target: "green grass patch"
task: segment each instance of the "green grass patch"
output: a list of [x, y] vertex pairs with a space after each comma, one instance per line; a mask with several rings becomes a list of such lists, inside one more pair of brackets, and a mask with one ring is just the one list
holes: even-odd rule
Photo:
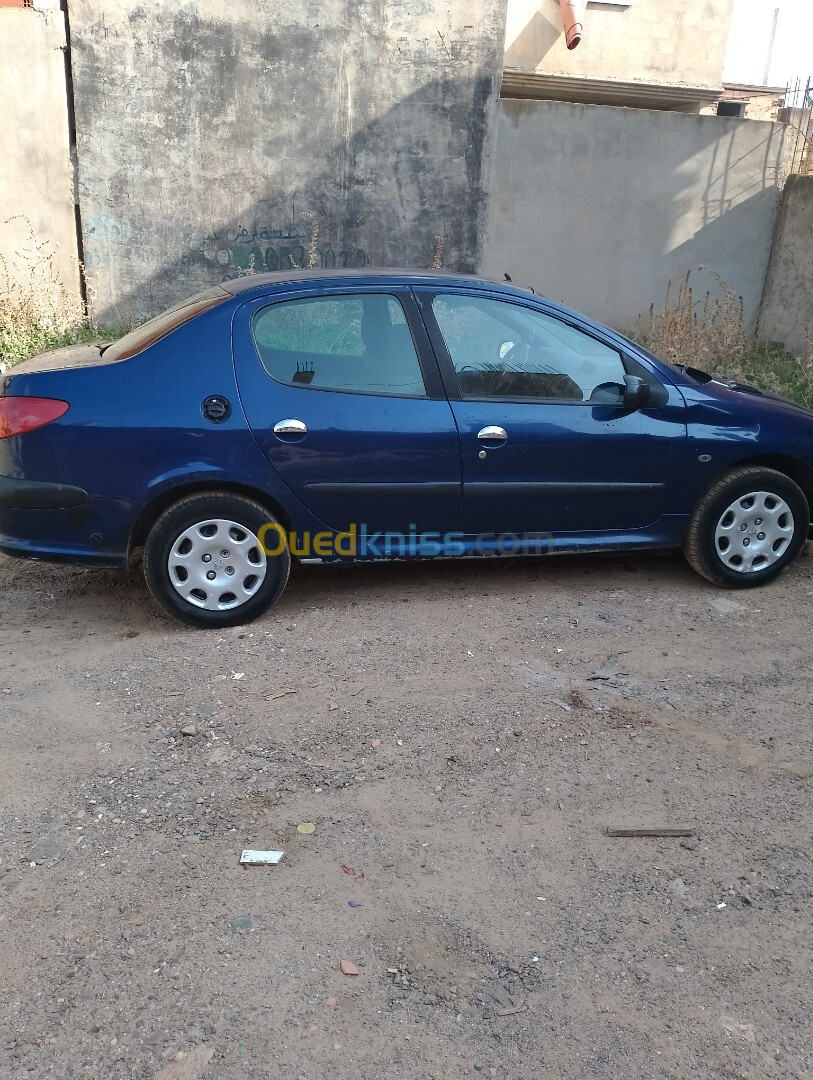
[[111, 342], [122, 336], [119, 332], [111, 328], [95, 326], [85, 323], [69, 329], [58, 330], [33, 326], [23, 328], [19, 326], [6, 327], [0, 324], [0, 364], [10, 369], [24, 360], [49, 350], [79, 344], [102, 340]]

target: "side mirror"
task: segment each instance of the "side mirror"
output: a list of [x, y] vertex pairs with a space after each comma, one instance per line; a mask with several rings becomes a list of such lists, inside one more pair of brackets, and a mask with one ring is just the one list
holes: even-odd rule
[[641, 377], [634, 375], [627, 374], [624, 376], [625, 390], [623, 402], [624, 409], [635, 410], [645, 408], [649, 403], [651, 398], [651, 391], [649, 386]]

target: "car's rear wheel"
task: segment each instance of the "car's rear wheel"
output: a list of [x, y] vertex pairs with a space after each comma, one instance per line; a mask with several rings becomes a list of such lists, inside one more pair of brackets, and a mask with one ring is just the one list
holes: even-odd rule
[[758, 466], [744, 466], [730, 472], [714, 483], [700, 500], [691, 518], [684, 546], [685, 557], [692, 567], [705, 578], [723, 587], [736, 588], [756, 587], [774, 579], [797, 557], [807, 538], [810, 521], [810, 510], [805, 495], [795, 482], [778, 471]]
[[[258, 617], [279, 598], [287, 582], [290, 570], [290, 557], [283, 530], [265, 508], [247, 497], [223, 493], [200, 493], [183, 498], [163, 512], [150, 530], [144, 549], [144, 572], [150, 593], [166, 611], [185, 622], [200, 627], [217, 628], [244, 624]], [[273, 527], [270, 534], [262, 528], [269, 525]]]

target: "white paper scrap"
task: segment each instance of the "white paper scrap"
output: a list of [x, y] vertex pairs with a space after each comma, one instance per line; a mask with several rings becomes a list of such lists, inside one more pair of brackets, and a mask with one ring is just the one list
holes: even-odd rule
[[282, 858], [285, 852], [281, 851], [244, 849], [241, 854], [240, 863], [245, 864], [263, 865], [268, 864], [277, 864]]

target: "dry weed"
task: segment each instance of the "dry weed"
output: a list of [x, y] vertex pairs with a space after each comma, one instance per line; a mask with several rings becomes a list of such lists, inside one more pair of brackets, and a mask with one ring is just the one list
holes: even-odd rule
[[0, 370], [5, 370], [27, 357], [54, 347], [105, 337], [117, 336], [113, 331], [102, 331], [90, 323], [86, 307], [79, 294], [78, 286], [73, 290], [61, 279], [54, 267], [55, 248], [50, 243], [37, 241], [31, 221], [20, 215], [6, 220], [5, 225], [15, 221], [25, 221], [28, 234], [20, 249], [9, 259], [0, 254]]
[[653, 303], [646, 317], [640, 317], [632, 337], [656, 355], [674, 364], [700, 368], [717, 377], [750, 384], [764, 391], [787, 397], [813, 409], [813, 346], [809, 340], [802, 355], [794, 355], [779, 342], [761, 342], [746, 330], [743, 301], [716, 272], [700, 267], [714, 279], [720, 291], [714, 296], [709, 288], [697, 294], [688, 271], [675, 292], [672, 281], [668, 284], [663, 305], [659, 310]]

